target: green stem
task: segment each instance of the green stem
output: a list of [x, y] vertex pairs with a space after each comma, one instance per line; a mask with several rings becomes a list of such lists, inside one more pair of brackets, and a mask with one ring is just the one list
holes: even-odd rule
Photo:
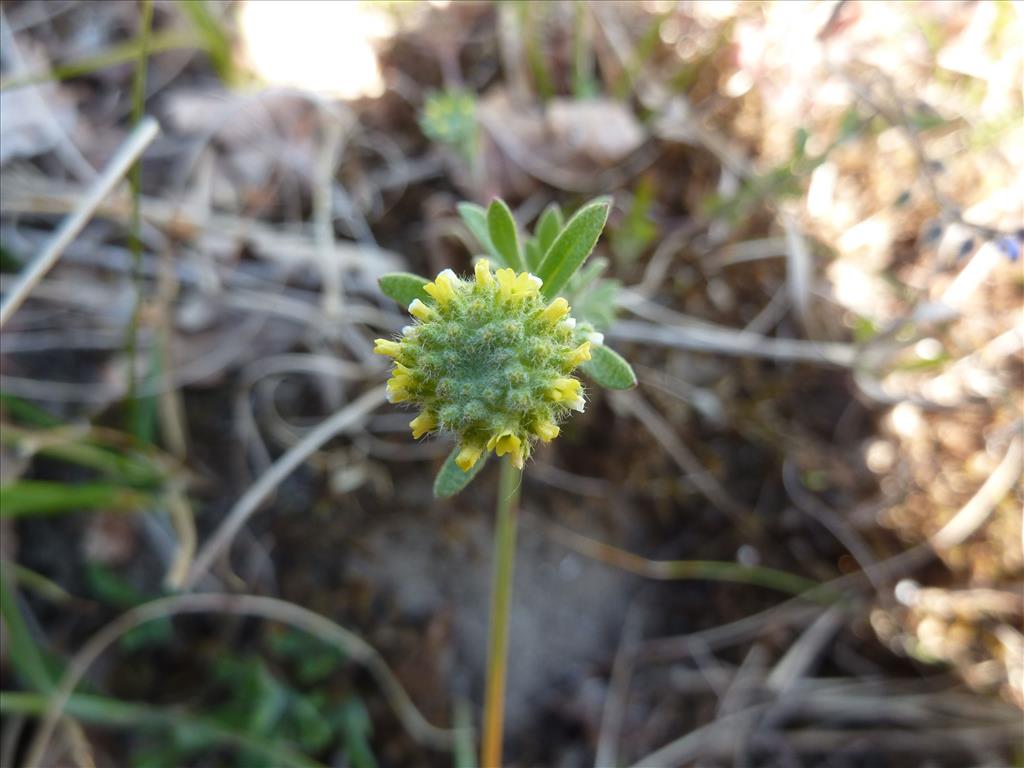
[[509, 622], [516, 539], [516, 531], [521, 471], [513, 466], [510, 458], [501, 463], [494, 545], [494, 563], [484, 713], [484, 725], [481, 764], [482, 768], [497, 768], [501, 765]]
[[[132, 193], [131, 230], [129, 234], [129, 243], [132, 256], [132, 276], [135, 289], [135, 300], [128, 331], [126, 356], [128, 361], [128, 408], [129, 432], [138, 435], [141, 431], [141, 409], [138, 399], [136, 367], [137, 336], [142, 303], [142, 254], [141, 231], [141, 159], [135, 162], [128, 177]], [[132, 125], [137, 127], [144, 115], [146, 78], [153, 10], [152, 0], [140, 0], [139, 45], [132, 95]]]

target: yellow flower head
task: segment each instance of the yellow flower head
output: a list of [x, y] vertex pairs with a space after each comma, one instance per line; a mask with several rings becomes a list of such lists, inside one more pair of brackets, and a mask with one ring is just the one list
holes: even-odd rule
[[573, 410], [584, 410], [582, 383], [572, 375], [575, 368], [590, 358], [591, 342], [577, 337], [568, 302], [560, 296], [548, 303], [540, 292], [541, 280], [532, 274], [505, 269], [494, 272], [486, 258], [476, 263], [472, 279], [462, 279], [447, 269], [424, 287], [425, 298], [414, 300], [408, 309], [417, 322], [404, 329], [400, 340], [377, 340], [374, 351], [394, 359], [387, 395], [392, 402], [409, 402], [419, 406], [422, 413], [409, 423], [415, 438], [436, 430], [453, 433], [460, 442], [455, 461], [466, 472], [475, 465], [486, 450], [501, 456], [508, 455], [516, 467], [522, 467], [536, 441], [551, 441], [561, 432], [558, 424]]

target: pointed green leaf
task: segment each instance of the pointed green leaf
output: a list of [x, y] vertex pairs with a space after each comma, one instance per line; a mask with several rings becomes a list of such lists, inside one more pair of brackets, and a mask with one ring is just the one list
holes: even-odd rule
[[458, 203], [457, 208], [460, 216], [470, 232], [480, 245], [495, 261], [497, 266], [508, 266], [504, 261], [502, 256], [497, 250], [491, 241], [487, 221], [487, 211], [481, 206], [467, 202]]
[[596, 284], [601, 274], [608, 268], [609, 260], [603, 257], [596, 257], [591, 260], [574, 275], [566, 289], [566, 295], [574, 300], [574, 303], [579, 301], [578, 297], [592, 288], [600, 287]]
[[596, 346], [591, 349], [592, 359], [582, 364], [581, 368], [593, 381], [604, 388], [621, 390], [633, 388], [637, 383], [636, 375], [628, 362], [613, 350], [605, 346]]
[[35, 480], [19, 480], [0, 487], [0, 519], [27, 516], [37, 517], [96, 509], [111, 511], [136, 511], [143, 508], [151, 502], [151, 498], [146, 494], [116, 484], [106, 483], [84, 483], [76, 484]]
[[[6, 655], [9, 659], [14, 670], [23, 683], [31, 686], [42, 692], [48, 692], [52, 687], [52, 680], [44, 658], [21, 613], [8, 563], [0, 560], [0, 616], [6, 629]], [[5, 692], [4, 697], [10, 695]]]
[[487, 211], [487, 222], [490, 239], [496, 251], [500, 253], [503, 262], [509, 267], [519, 272], [525, 269], [520, 252], [516, 224], [511, 212], [506, 203], [499, 198], [495, 198], [491, 203]]
[[428, 303], [433, 300], [422, 288], [429, 282], [420, 276], [409, 273], [389, 273], [379, 278], [379, 284], [382, 292], [404, 307], [408, 307], [415, 298]]
[[481, 470], [488, 459], [486, 454], [481, 457], [473, 468], [466, 473], [454, 462], [459, 449], [458, 445], [446, 459], [434, 482], [434, 495], [438, 498], [447, 498], [455, 495], [465, 488]]
[[526, 261], [526, 265], [528, 270], [535, 273], [543, 256], [543, 251], [540, 247], [538, 241], [534, 239], [530, 239], [524, 242], [524, 253]]
[[586, 205], [575, 214], [548, 249], [540, 266], [538, 275], [544, 282], [541, 290], [544, 296], [549, 299], [555, 298], [591, 253], [598, 240], [607, 220], [611, 201], [607, 198], [601, 198]]
[[536, 227], [535, 231], [542, 254], [546, 253], [564, 226], [564, 218], [558, 203], [552, 203], [543, 212]]
[[566, 297], [571, 299], [573, 316], [580, 322], [591, 323], [598, 331], [604, 331], [613, 324], [616, 316], [617, 296], [621, 285], [617, 280], [599, 279], [591, 288], [581, 293], [573, 293]]

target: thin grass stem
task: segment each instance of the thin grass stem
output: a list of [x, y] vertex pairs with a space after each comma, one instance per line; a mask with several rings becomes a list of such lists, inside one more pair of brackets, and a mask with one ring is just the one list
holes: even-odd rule
[[45, 275], [56, 263], [66, 248], [80, 232], [125, 174], [128, 168], [148, 146], [159, 132], [159, 126], [155, 119], [146, 118], [133, 131], [118, 150], [102, 174], [76, 202], [72, 213], [64, 219], [48, 241], [39, 255], [19, 275], [0, 305], [0, 328], [5, 324]]

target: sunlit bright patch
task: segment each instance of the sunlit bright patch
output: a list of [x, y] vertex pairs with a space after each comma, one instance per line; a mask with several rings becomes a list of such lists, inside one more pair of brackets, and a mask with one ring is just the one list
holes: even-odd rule
[[362, 2], [333, 2], [326, 0], [243, 0], [238, 13], [239, 30], [248, 64], [259, 79], [271, 86], [292, 87], [344, 99], [381, 96], [385, 88], [373, 42], [388, 37], [394, 31], [391, 19], [379, 9]]

